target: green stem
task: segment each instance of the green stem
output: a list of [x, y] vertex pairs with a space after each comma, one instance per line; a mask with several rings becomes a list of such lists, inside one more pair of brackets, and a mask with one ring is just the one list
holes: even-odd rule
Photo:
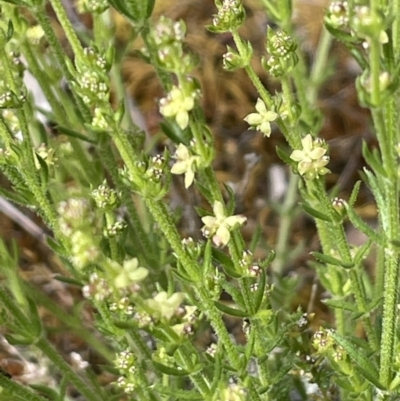
[[277, 243], [275, 247], [275, 251], [276, 255], [271, 267], [272, 270], [276, 275], [281, 276], [288, 256], [288, 241], [291, 234], [290, 230], [291, 228], [293, 217], [293, 210], [296, 205], [297, 197], [297, 188], [300, 180], [300, 176], [291, 172], [288, 187], [282, 207], [280, 210], [279, 219], [279, 230]]
[[67, 313], [43, 293], [30, 284], [26, 283], [25, 285], [27, 292], [33, 298], [35, 302], [43, 306], [53, 314], [58, 319], [72, 330], [76, 334], [81, 338], [94, 350], [105, 359], [110, 362], [114, 360], [114, 356], [110, 350], [104, 345], [104, 342], [99, 340], [99, 339], [83, 326], [81, 320], [72, 315]]
[[49, 342], [45, 339], [41, 337], [35, 344], [54, 364], [59, 371], [68, 378], [69, 382], [85, 397], [87, 401], [98, 401], [98, 396], [89, 388], [88, 383], [84, 382], [73, 370], [65, 361]]
[[[260, 96], [269, 109], [273, 109], [274, 104], [271, 96], [261, 82], [261, 81], [251, 65], [245, 66], [245, 70]], [[240, 55], [243, 56], [246, 54], [246, 50], [242, 40], [238, 32], [239, 31], [233, 31], [232, 34], [235, 43]]]
[[326, 66], [328, 58], [330, 48], [332, 40], [332, 37], [325, 27], [323, 27], [321, 32], [317, 50], [315, 54], [315, 58], [310, 74], [310, 85], [307, 92], [307, 96], [309, 104], [315, 105], [317, 100], [318, 94], [318, 90], [320, 86], [326, 75]]
[[84, 58], [84, 54], [82, 46], [69, 19], [63, 6], [60, 0], [49, 0], [57, 17], [63, 29], [77, 59], [81, 60]]
[[[16, 398], [27, 401], [44, 401], [48, 400], [48, 399], [34, 393], [32, 391], [29, 387], [24, 386], [20, 384], [16, 381], [7, 377], [5, 374], [0, 372], [0, 387], [5, 393], [7, 392], [13, 398], [9, 398], [10, 400]], [[0, 398], [3, 398], [4, 393]]]
[[[66, 62], [66, 57], [65, 52], [56, 35], [55, 34], [50, 22], [49, 18], [44, 10], [39, 10], [35, 15], [43, 29], [45, 33], [47, 39], [54, 53], [56, 59], [60, 67], [63, 74], [69, 83], [74, 81], [74, 77], [72, 73], [69, 69]], [[74, 101], [77, 107], [78, 116], [82, 122], [91, 122], [91, 115], [89, 110], [80, 97], [73, 91]]]

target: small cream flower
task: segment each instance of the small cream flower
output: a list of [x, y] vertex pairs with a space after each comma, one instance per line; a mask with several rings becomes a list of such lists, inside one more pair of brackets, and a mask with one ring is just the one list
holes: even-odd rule
[[320, 146], [323, 142], [319, 140], [314, 140], [312, 136], [309, 134], [301, 140], [303, 150], [294, 150], [290, 156], [290, 158], [298, 163], [298, 170], [301, 176], [302, 174], [307, 179], [313, 179], [318, 176], [327, 174], [330, 171], [325, 167], [329, 161], [329, 157], [325, 155], [327, 151], [326, 147]]
[[230, 216], [226, 216], [223, 204], [219, 201], [215, 201], [213, 208], [214, 216], [208, 216], [202, 217], [202, 221], [204, 224], [202, 231], [203, 235], [207, 237], [212, 237], [213, 241], [216, 246], [226, 245], [230, 239], [230, 232], [237, 226], [243, 225], [247, 220], [245, 216], [239, 215]]
[[139, 266], [139, 262], [137, 258], [132, 258], [132, 259], [124, 261], [122, 267], [118, 266], [119, 273], [113, 280], [115, 287], [120, 288], [126, 288], [133, 284], [141, 281], [145, 279], [149, 272], [146, 268]]
[[168, 94], [167, 97], [160, 99], [160, 111], [163, 116], [168, 117], [174, 117], [177, 123], [181, 129], [185, 129], [188, 125], [189, 121], [189, 116], [188, 112], [193, 109], [195, 102], [195, 98], [194, 93], [189, 96], [186, 96], [181, 89], [176, 86], [174, 86]]
[[270, 122], [274, 121], [277, 118], [278, 114], [272, 111], [267, 111], [265, 103], [259, 97], [255, 106], [257, 113], [251, 113], [243, 119], [254, 129], [261, 132], [266, 136], [269, 137], [271, 133], [271, 129]]
[[157, 295], [151, 299], [146, 300], [145, 302], [147, 306], [154, 310], [155, 313], [159, 314], [159, 316], [169, 320], [172, 318], [183, 301], [185, 297], [184, 293], [179, 292], [175, 293], [168, 297], [168, 293], [164, 291], [157, 293]]
[[176, 161], [171, 169], [171, 174], [185, 174], [185, 188], [188, 188], [193, 182], [196, 169], [200, 160], [200, 157], [191, 155], [188, 148], [184, 144], [179, 144], [175, 154]]

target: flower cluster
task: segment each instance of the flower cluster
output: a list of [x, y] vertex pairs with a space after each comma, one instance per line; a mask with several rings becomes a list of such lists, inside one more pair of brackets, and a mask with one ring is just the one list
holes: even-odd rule
[[157, 46], [158, 51], [157, 55], [160, 66], [167, 71], [182, 75], [187, 74], [194, 69], [196, 63], [194, 58], [183, 50], [183, 43], [186, 33], [186, 27], [184, 21], [174, 21], [162, 15], [153, 32], [154, 39]]
[[262, 63], [265, 69], [274, 77], [280, 77], [286, 74], [292, 70], [298, 62], [298, 58], [296, 54], [296, 45], [291, 37], [283, 31], [278, 31], [276, 32], [269, 28], [267, 34], [267, 38], [266, 49], [269, 55], [269, 58], [263, 58]]
[[116, 358], [115, 363], [116, 368], [118, 369], [121, 375], [117, 380], [116, 384], [123, 389], [126, 394], [132, 394], [137, 386], [138, 382], [135, 374], [137, 370], [135, 363], [135, 358], [133, 353], [128, 349], [119, 353]]
[[110, 87], [108, 74], [113, 56], [113, 51], [109, 51], [105, 56], [100, 54], [96, 48], [89, 47], [84, 50], [84, 55], [83, 59], [77, 58], [75, 62], [76, 66], [76, 72], [75, 81], [70, 83], [85, 103], [91, 106], [97, 106], [109, 101]]
[[216, 0], [215, 3], [217, 7], [218, 12], [213, 18], [212, 25], [207, 28], [211, 31], [218, 33], [233, 31], [237, 30], [243, 23], [245, 18], [245, 11], [241, 0]]
[[334, 28], [343, 28], [348, 26], [349, 20], [349, 10], [347, 1], [333, 1], [330, 5], [327, 13], [325, 19], [326, 23], [330, 26]]
[[223, 246], [227, 245], [230, 239], [230, 232], [236, 228], [244, 224], [247, 220], [245, 216], [241, 215], [226, 216], [224, 206], [220, 201], [215, 201], [213, 206], [213, 210], [214, 216], [208, 216], [202, 217], [202, 221], [204, 224], [202, 231], [203, 235], [207, 238], [212, 238], [213, 242], [216, 246]]
[[119, 195], [116, 190], [110, 188], [105, 182], [100, 185], [97, 189], [93, 190], [91, 194], [96, 204], [99, 209], [113, 210], [118, 207], [119, 203]]
[[109, 4], [108, 0], [78, 0], [76, 4], [77, 9], [79, 13], [84, 13], [86, 12], [91, 13], [100, 14], [109, 8]]
[[326, 174], [331, 171], [325, 167], [329, 162], [329, 156], [326, 155], [327, 149], [325, 142], [319, 138], [315, 139], [309, 134], [302, 139], [302, 150], [294, 150], [289, 157], [296, 162], [298, 162], [297, 168], [300, 175], [304, 176], [308, 181]]
[[262, 99], [258, 98], [255, 108], [256, 108], [257, 113], [251, 113], [243, 119], [252, 127], [250, 128], [262, 132], [265, 136], [269, 137], [271, 133], [271, 128], [270, 123], [276, 119], [278, 115], [273, 111], [267, 110], [265, 103]]

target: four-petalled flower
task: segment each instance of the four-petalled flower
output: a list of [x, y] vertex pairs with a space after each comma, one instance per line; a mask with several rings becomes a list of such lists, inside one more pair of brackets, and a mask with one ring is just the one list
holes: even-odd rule
[[188, 148], [184, 144], [179, 144], [179, 145], [174, 156], [176, 160], [174, 164], [171, 169], [171, 174], [185, 174], [185, 188], [188, 188], [193, 182], [196, 169], [200, 161], [200, 157], [191, 155]]
[[251, 113], [243, 119], [251, 126], [251, 128], [261, 132], [266, 136], [269, 137], [271, 133], [271, 128], [270, 123], [276, 119], [278, 115], [273, 111], [268, 111], [265, 104], [262, 99], [258, 98], [255, 108], [256, 108], [257, 113]]
[[194, 108], [195, 102], [195, 93], [189, 94], [191, 95], [186, 95], [183, 90], [176, 86], [173, 87], [166, 97], [160, 100], [160, 111], [163, 116], [168, 117], [174, 117], [177, 123], [181, 129], [185, 129], [188, 125], [189, 121], [189, 116], [188, 112]]
[[208, 216], [202, 217], [202, 221], [204, 225], [202, 229], [202, 232], [205, 237], [212, 237], [213, 242], [217, 246], [224, 246], [229, 242], [230, 238], [230, 233], [235, 227], [243, 225], [246, 221], [246, 217], [242, 215], [226, 216], [223, 204], [219, 201], [215, 201], [213, 207], [214, 216]]
[[291, 159], [299, 163], [297, 167], [299, 174], [303, 176], [307, 179], [311, 180], [321, 175], [325, 175], [331, 171], [325, 167], [329, 162], [329, 156], [325, 155], [327, 151], [323, 141], [319, 139], [315, 139], [309, 134], [301, 140], [303, 150], [294, 150], [290, 156]]

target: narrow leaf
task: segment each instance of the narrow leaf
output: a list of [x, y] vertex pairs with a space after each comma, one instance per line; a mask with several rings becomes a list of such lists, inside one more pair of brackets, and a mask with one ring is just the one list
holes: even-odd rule
[[354, 206], [355, 201], [356, 202], [359, 192], [361, 184], [361, 182], [359, 179], [355, 184], [352, 191], [349, 201], [349, 205], [352, 206]]
[[73, 130], [72, 129], [61, 126], [57, 125], [59, 126], [56, 126], [56, 129], [62, 133], [68, 136], [76, 138], [90, 143], [94, 144], [98, 143], [96, 141], [90, 138], [85, 135]]
[[317, 252], [312, 252], [311, 254], [319, 261], [324, 263], [333, 265], [343, 267], [347, 269], [353, 267], [355, 263], [346, 263], [329, 255], [324, 254]]
[[220, 302], [216, 301], [214, 303], [218, 310], [228, 315], [238, 317], [250, 317], [250, 314], [247, 312], [239, 309], [233, 308], [230, 307]]
[[357, 306], [353, 303], [348, 302], [343, 300], [333, 299], [325, 299], [327, 300], [323, 300], [323, 303], [333, 308], [345, 310], [353, 312], [359, 312]]
[[185, 370], [172, 367], [162, 364], [154, 360], [153, 359], [153, 364], [155, 368], [159, 370], [161, 373], [173, 376], [188, 376], [189, 372], [185, 371]]
[[317, 219], [318, 219], [332, 223], [333, 222], [331, 218], [327, 215], [313, 208], [307, 204], [305, 203], [300, 203], [301, 207], [303, 208], [306, 213]]
[[375, 231], [357, 215], [352, 207], [347, 204], [345, 204], [347, 210], [348, 216], [351, 222], [354, 226], [356, 228], [363, 233], [369, 238], [380, 246], [385, 247], [387, 242], [386, 238], [383, 233], [379, 234]]
[[385, 177], [387, 176], [382, 164], [380, 157], [376, 151], [372, 153], [369, 149], [367, 143], [363, 140], [362, 147], [362, 153], [364, 158], [367, 162], [370, 167], [375, 173], [376, 174]]

